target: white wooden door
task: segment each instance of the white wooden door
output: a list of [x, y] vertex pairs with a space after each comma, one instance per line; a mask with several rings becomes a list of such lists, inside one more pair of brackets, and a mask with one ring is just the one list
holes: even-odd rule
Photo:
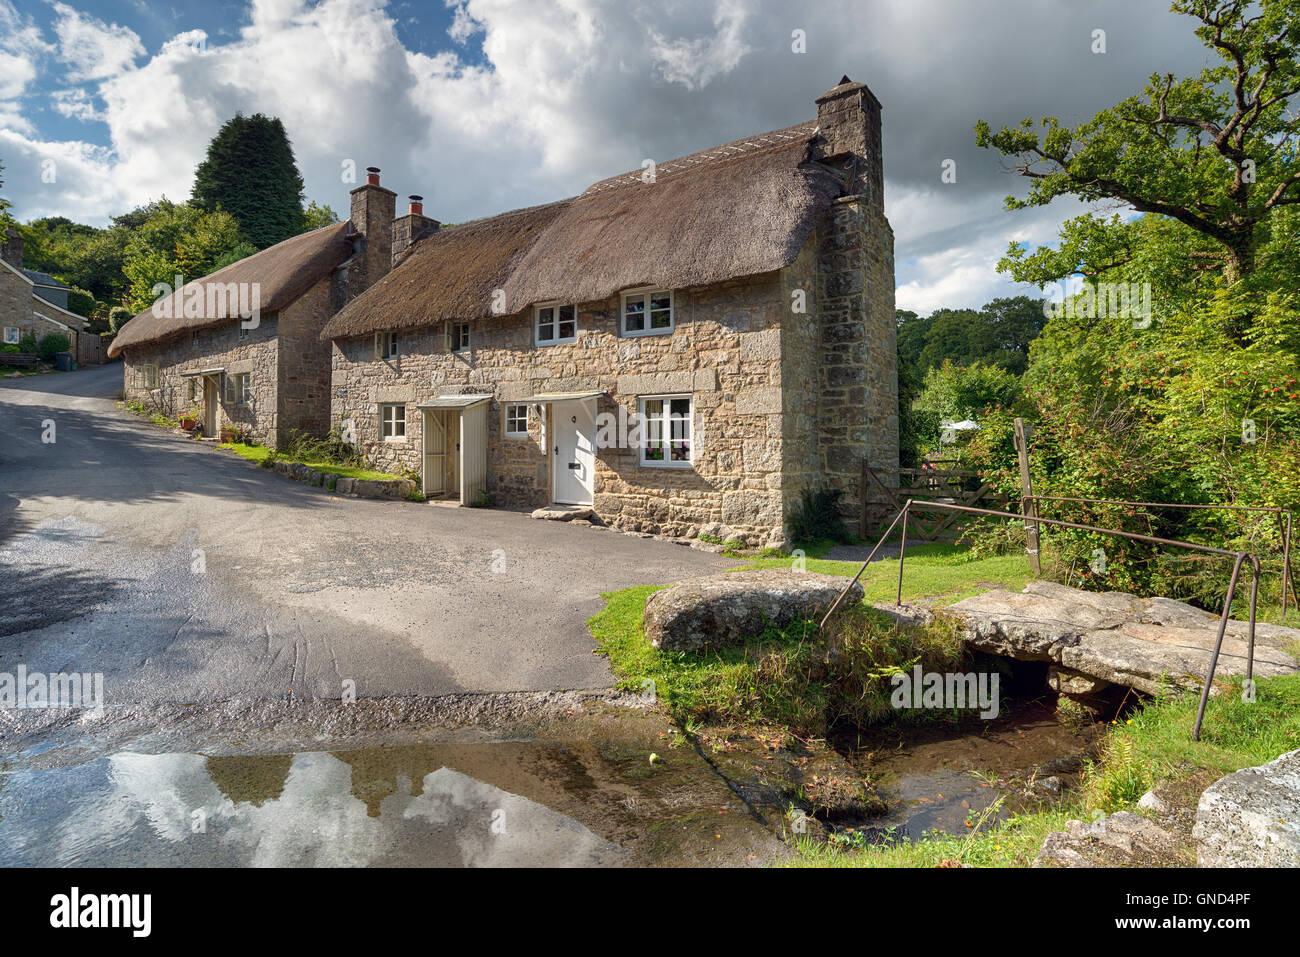
[[554, 502], [561, 504], [589, 505], [593, 503], [595, 450], [595, 402], [581, 400], [555, 404], [552, 409], [553, 425], [555, 436], [553, 446], [554, 468]]

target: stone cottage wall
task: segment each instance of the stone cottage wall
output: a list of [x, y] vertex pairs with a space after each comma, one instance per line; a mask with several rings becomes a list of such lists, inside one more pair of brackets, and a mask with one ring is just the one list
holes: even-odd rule
[[[622, 298], [579, 305], [577, 343], [534, 348], [531, 313], [473, 322], [469, 353], [448, 353], [444, 327], [400, 335], [400, 357], [391, 361], [377, 360], [372, 336], [336, 341], [333, 356], [332, 422], [352, 421], [359, 447], [374, 467], [397, 473], [420, 470], [422, 423], [416, 404], [442, 394], [491, 393], [487, 489], [502, 505], [537, 506], [551, 501], [549, 458], [542, 443], [543, 422], [531, 416], [529, 439], [504, 437], [504, 404], [541, 393], [601, 391], [596, 413], [635, 413], [637, 396], [688, 393], [694, 398], [695, 454], [691, 469], [642, 467], [635, 448], [603, 447], [597, 450], [593, 505], [601, 519], [619, 528], [678, 536], [709, 534], [763, 542], [776, 537], [783, 525], [781, 327], [787, 302], [780, 273], [674, 292], [675, 330], [671, 335], [621, 337], [617, 331]], [[379, 404], [400, 402], [406, 406], [406, 441], [380, 441]]]
[[[263, 315], [258, 326], [249, 330], [246, 340], [238, 340], [239, 320], [219, 326], [181, 335], [159, 343], [127, 349], [123, 353], [125, 397], [129, 401], [138, 401], [175, 419], [191, 410], [202, 410], [203, 382], [201, 377], [182, 375], [187, 372], [220, 367], [229, 375], [250, 373], [250, 404], [243, 407], [226, 404], [224, 386], [219, 396], [217, 428], [229, 426], [246, 430], [251, 441], [273, 447], [277, 441], [278, 320], [275, 315]], [[146, 388], [142, 366], [156, 363], [159, 372], [157, 389]]]
[[277, 421], [281, 440], [294, 430], [313, 435], [324, 435], [330, 428], [330, 406], [329, 402], [331, 349], [329, 343], [320, 341], [320, 331], [334, 311], [334, 279], [327, 276], [278, 314], [278, 336], [279, 388], [277, 398]]

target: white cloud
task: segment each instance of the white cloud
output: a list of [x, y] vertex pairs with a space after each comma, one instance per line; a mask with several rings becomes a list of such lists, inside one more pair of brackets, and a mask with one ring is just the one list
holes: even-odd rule
[[[796, 8], [777, 0], [669, 0], [653, 4], [640, 0], [453, 0], [446, 49], [429, 55], [404, 48], [385, 0], [257, 0], [244, 8], [237, 34], [227, 39], [190, 30], [146, 54], [133, 31], [84, 16], [59, 2], [59, 53], [92, 82], [47, 84], [55, 113], [105, 122], [109, 145], [43, 141], [24, 107], [51, 48], [7, 0], [0, 0], [0, 71], [0, 155], [6, 163], [6, 193], [21, 218], [59, 214], [94, 224], [152, 198], [189, 196], [195, 167], [221, 124], [239, 111], [280, 116], [290, 136], [311, 198], [346, 214], [350, 184], [340, 180], [341, 163], [382, 166], [384, 184], [401, 193], [422, 193], [430, 215], [454, 222], [575, 194], [594, 180], [751, 134], [813, 118], [813, 100], [845, 74], [868, 83], [884, 105], [886, 201], [896, 238], [900, 306], [977, 305], [1011, 289], [992, 269], [1017, 229], [1036, 242], [1049, 240], [1074, 206], [1007, 214], [1001, 198], [1023, 184], [999, 171], [997, 157], [974, 147], [971, 129], [976, 119], [1013, 123], [1030, 114], [1082, 118], [1140, 88], [1155, 61], [1185, 73], [1198, 69], [1203, 55], [1195, 37], [1169, 29], [1177, 17], [1120, 0], [1098, 0], [1096, 8], [1015, 0], [995, 19], [979, 6], [920, 0], [812, 0]], [[1115, 44], [1104, 58], [1088, 54], [1090, 28], [1105, 19], [1112, 39], [1141, 34], [1142, 44]], [[58, 181], [43, 184], [38, 172], [44, 158], [58, 162]], [[957, 161], [958, 183], [939, 184], [940, 162]], [[807, 54], [793, 53], [789, 37], [794, 28], [806, 30]]]
[[111, 25], [82, 13], [64, 3], [54, 3], [54, 8], [57, 18], [54, 29], [58, 40], [59, 58], [70, 65], [69, 78], [75, 81], [103, 79], [117, 74], [133, 65], [136, 58], [144, 55], [146, 51], [137, 34], [128, 28], [115, 24]]
[[66, 117], [83, 121], [103, 120], [106, 116], [96, 108], [92, 98], [84, 88], [73, 88], [55, 91], [50, 95], [56, 111]]

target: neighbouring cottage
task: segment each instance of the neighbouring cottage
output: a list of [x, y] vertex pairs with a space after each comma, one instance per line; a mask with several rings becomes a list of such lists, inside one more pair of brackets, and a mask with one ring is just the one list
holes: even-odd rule
[[350, 220], [290, 238], [175, 290], [127, 322], [110, 345], [109, 356], [123, 356], [125, 396], [171, 416], [194, 415], [207, 438], [229, 427], [257, 443], [274, 447], [294, 431], [321, 436], [329, 430], [330, 346], [319, 338], [323, 325], [339, 308], [384, 275], [390, 268], [396, 194], [380, 185], [378, 168], [370, 167], [366, 183], [351, 191]]
[[842, 489], [845, 514], [857, 515], [863, 462], [896, 463], [898, 440], [892, 232], [884, 216], [879, 103], [867, 87], [847, 79], [816, 100], [817, 119], [597, 182], [576, 198], [441, 229], [413, 199], [405, 230], [394, 230], [393, 270], [326, 322], [321, 338], [333, 341], [331, 419], [377, 468], [420, 473], [425, 494], [471, 504], [485, 496], [512, 506], [589, 506], [600, 520], [623, 529], [678, 536], [706, 535], [781, 546], [787, 540], [785, 526], [804, 489]]
[[80, 364], [101, 362], [103, 358], [99, 335], [86, 331], [87, 319], [67, 309], [69, 287], [45, 273], [23, 268], [23, 244], [21, 235], [11, 226], [0, 248], [0, 345], [18, 345], [24, 336], [31, 335], [38, 341], [51, 334], [66, 336], [69, 342], [68, 350]]

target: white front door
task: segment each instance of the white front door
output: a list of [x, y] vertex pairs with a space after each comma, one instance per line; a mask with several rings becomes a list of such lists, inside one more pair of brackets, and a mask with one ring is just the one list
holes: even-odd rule
[[593, 504], [595, 451], [595, 400], [578, 400], [555, 404], [552, 408], [553, 425], [555, 436], [552, 444], [554, 462], [553, 497], [555, 502], [561, 504], [588, 505]]

